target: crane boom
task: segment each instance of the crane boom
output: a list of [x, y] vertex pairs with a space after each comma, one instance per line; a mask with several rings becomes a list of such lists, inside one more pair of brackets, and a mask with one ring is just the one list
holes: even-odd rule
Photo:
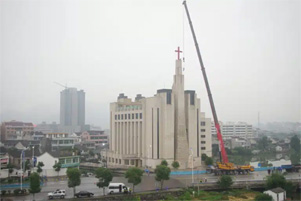
[[217, 137], [220, 143], [219, 150], [220, 148], [222, 162], [224, 163], [228, 163], [228, 159], [227, 154], [225, 150], [224, 143], [222, 137], [219, 123], [213, 100], [208, 80], [205, 69], [202, 59], [199, 47], [197, 41], [196, 37], [192, 23], [188, 9], [186, 4], [186, 0], [184, 0], [183, 3], [188, 19], [191, 30], [197, 53], [203, 76], [205, 83], [209, 99], [213, 117], [214, 119], [215, 126], [217, 133]]

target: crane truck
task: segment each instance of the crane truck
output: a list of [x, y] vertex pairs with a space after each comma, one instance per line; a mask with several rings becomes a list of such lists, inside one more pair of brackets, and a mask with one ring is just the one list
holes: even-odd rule
[[198, 44], [189, 12], [187, 7], [186, 0], [183, 1], [183, 2], [189, 23], [193, 38], [195, 45], [198, 58], [201, 68], [206, 87], [212, 113], [216, 130], [217, 134], [217, 137], [219, 141], [219, 146], [220, 162], [217, 162], [215, 167], [212, 167], [210, 172], [214, 173], [215, 175], [230, 174], [243, 174], [254, 171], [254, 167], [249, 165], [237, 166], [232, 163], [229, 163], [227, 154], [225, 150], [224, 144], [218, 119], [214, 103], [210, 88], [209, 83], [203, 62]]

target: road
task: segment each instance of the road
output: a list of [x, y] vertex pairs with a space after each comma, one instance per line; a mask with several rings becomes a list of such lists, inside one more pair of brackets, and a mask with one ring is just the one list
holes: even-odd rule
[[[48, 193], [57, 189], [66, 189], [66, 198], [73, 198], [73, 189], [68, 187], [67, 180], [63, 181], [53, 182], [48, 182], [42, 187], [42, 191], [35, 196], [37, 201], [48, 200], [47, 195]], [[170, 180], [164, 182], [164, 189], [169, 188], [182, 188], [191, 185], [192, 179], [192, 175], [184, 175], [180, 176], [178, 175], [170, 176]], [[86, 190], [90, 192], [94, 193], [94, 196], [101, 196], [103, 191], [96, 186], [96, 182], [99, 181], [94, 177], [82, 177], [80, 186], [76, 187], [76, 193], [82, 190]], [[155, 180], [154, 174], [149, 176], [145, 175], [142, 177], [142, 181], [139, 185], [135, 186], [135, 192], [155, 190], [158, 188], [160, 188]], [[255, 172], [248, 175], [235, 175], [233, 179], [242, 181], [243, 180], [259, 180], [263, 179], [267, 176], [267, 172]], [[200, 175], [194, 175], [194, 182], [198, 182], [202, 179], [207, 179], [207, 182], [217, 182], [218, 176], [211, 175], [205, 174]], [[32, 200], [32, 194], [27, 196], [10, 197], [3, 199], [8, 201], [10, 200], [23, 201]], [[128, 183], [126, 178], [122, 177], [114, 177], [112, 182], [124, 183], [126, 186], [130, 186], [132, 189], [132, 185]], [[286, 178], [296, 178], [300, 177], [299, 173], [291, 173], [286, 176]]]

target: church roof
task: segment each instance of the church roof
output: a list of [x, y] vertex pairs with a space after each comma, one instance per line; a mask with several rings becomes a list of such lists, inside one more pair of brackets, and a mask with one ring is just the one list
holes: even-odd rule
[[172, 92], [172, 89], [161, 89], [157, 90], [157, 93], [165, 93]]

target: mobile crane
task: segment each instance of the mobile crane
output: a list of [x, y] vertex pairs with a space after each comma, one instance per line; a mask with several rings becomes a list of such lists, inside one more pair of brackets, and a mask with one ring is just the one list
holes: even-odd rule
[[209, 171], [217, 175], [228, 174], [242, 174], [254, 171], [254, 167], [249, 165], [237, 166], [236, 167], [233, 163], [229, 163], [226, 151], [225, 150], [224, 143], [222, 138], [221, 131], [216, 111], [214, 103], [209, 84], [205, 69], [196, 37], [192, 23], [189, 12], [187, 7], [186, 0], [183, 1], [183, 2], [189, 23], [192, 34], [196, 49], [203, 76], [205, 83], [210, 104], [213, 117], [217, 134], [217, 137], [219, 141], [220, 162], [217, 162], [216, 167], [210, 170], [212, 171]]

